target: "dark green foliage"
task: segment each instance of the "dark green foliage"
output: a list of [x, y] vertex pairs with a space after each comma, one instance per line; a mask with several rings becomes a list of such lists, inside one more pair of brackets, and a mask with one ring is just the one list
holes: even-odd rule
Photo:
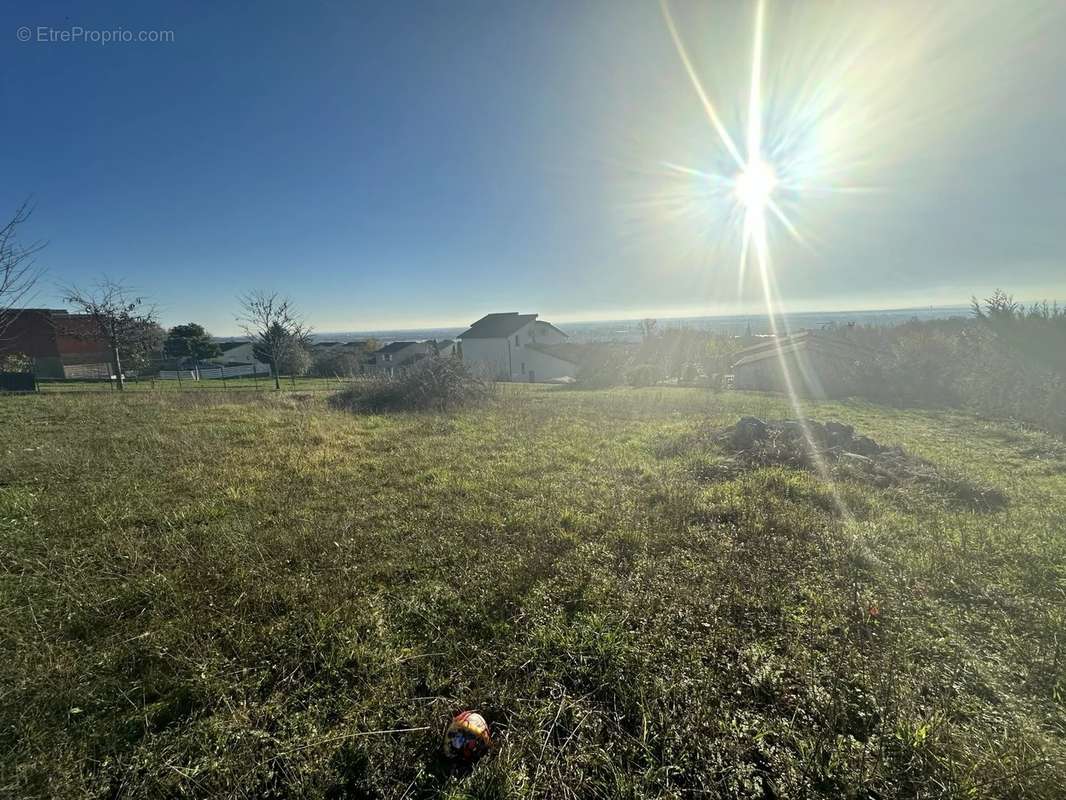
[[[310, 363], [310, 356], [306, 354], [310, 344], [309, 333], [295, 332], [280, 322], [275, 322], [257, 334], [253, 341], [253, 355], [258, 361], [274, 366], [276, 361], [283, 374], [303, 374]], [[301, 371], [293, 373], [289, 368], [293, 366], [307, 366]]]
[[950, 406], [967, 408], [988, 416], [1015, 419], [1059, 433], [1066, 433], [1066, 313], [1056, 305], [1044, 303], [1024, 308], [1003, 291], [997, 291], [983, 303], [974, 300], [974, 318], [921, 322], [915, 321], [899, 327], [875, 329], [850, 328], [837, 333], [877, 349], [879, 355], [856, 366], [862, 395], [876, 401], [906, 406]]
[[164, 344], [164, 355], [169, 358], [190, 359], [196, 362], [216, 357], [222, 354], [219, 346], [202, 326], [196, 323], [187, 323], [172, 327], [168, 332]]

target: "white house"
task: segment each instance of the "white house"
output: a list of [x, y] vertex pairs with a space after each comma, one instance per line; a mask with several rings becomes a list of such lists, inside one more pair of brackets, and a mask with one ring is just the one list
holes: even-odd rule
[[206, 360], [209, 362], [220, 365], [254, 365], [257, 371], [269, 372], [269, 365], [258, 360], [254, 354], [254, 343], [245, 339], [217, 342], [222, 352], [220, 356]]
[[393, 341], [370, 354], [366, 369], [367, 373], [392, 376], [396, 374], [397, 370], [412, 366], [419, 361], [436, 353], [436, 343], [432, 341]]
[[553, 346], [566, 343], [567, 335], [550, 323], [538, 320], [536, 314], [521, 314], [515, 312], [489, 314], [472, 324], [470, 328], [459, 336], [463, 360], [474, 370], [486, 376], [501, 380], [537, 382], [554, 381], [573, 377], [577, 371], [577, 364], [560, 353], [552, 351]]

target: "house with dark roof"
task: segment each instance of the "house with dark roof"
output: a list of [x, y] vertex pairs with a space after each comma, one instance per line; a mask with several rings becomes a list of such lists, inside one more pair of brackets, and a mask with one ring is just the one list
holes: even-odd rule
[[770, 339], [738, 352], [733, 365], [734, 387], [738, 389], [773, 391], [787, 393], [790, 386], [799, 395], [817, 398], [838, 397], [852, 394], [857, 390], [863, 364], [873, 358], [877, 353], [842, 337], [802, 331], [792, 335]]
[[430, 340], [424, 341], [398, 341], [390, 342], [371, 353], [365, 366], [366, 373], [393, 376], [399, 370], [414, 366], [417, 362], [437, 354], [437, 342]]
[[497, 380], [538, 382], [567, 380], [576, 376], [577, 364], [571, 358], [553, 348], [566, 342], [568, 335], [550, 323], [538, 319], [538, 314], [521, 314], [517, 312], [490, 313], [472, 324], [469, 329], [458, 336], [463, 360], [476, 372]]
[[254, 343], [246, 338], [242, 340], [230, 340], [217, 342], [221, 352], [219, 356], [207, 359], [208, 362], [224, 366], [253, 366], [257, 372], [265, 372], [269, 374], [269, 365], [257, 359], [254, 350]]

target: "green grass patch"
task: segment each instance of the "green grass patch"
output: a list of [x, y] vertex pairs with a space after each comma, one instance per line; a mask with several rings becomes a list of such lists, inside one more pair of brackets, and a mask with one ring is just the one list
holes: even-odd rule
[[[840, 420], [885, 444], [898, 445], [949, 475], [1003, 492], [1004, 507], [976, 512], [922, 486], [873, 487], [860, 479], [771, 466], [724, 474], [701, 432], [730, 425], [743, 413], [778, 419], [790, 413], [779, 397], [678, 389], [587, 391], [506, 385], [486, 407], [450, 414], [356, 414], [330, 408], [325, 396], [309, 393], [143, 392], [0, 398], [0, 794], [24, 797], [475, 797], [479, 798], [888, 797], [1059, 797], [1066, 782], [1066, 520], [1066, 452], [1054, 437], [955, 413], [902, 411], [855, 403], [810, 407], [812, 418]], [[492, 724], [497, 749], [470, 771], [451, 771], [437, 753], [451, 713], [478, 708]]]

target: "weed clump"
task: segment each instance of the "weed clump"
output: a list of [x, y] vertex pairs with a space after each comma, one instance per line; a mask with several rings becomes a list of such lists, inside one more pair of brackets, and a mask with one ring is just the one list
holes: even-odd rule
[[353, 384], [332, 396], [331, 403], [334, 407], [350, 410], [377, 412], [394, 411], [448, 411], [484, 403], [491, 395], [493, 384], [475, 375], [457, 358], [428, 358], [394, 376], [382, 376]]
[[972, 510], [991, 511], [1005, 507], [1007, 497], [996, 488], [975, 483], [961, 476], [943, 474], [934, 464], [905, 452], [902, 448], [882, 445], [868, 436], [857, 435], [852, 426], [836, 421], [792, 420], [764, 421], [756, 417], [746, 416], [714, 437], [730, 454], [732, 467], [740, 470], [772, 466], [784, 466], [808, 470], [823, 467], [831, 469], [837, 476], [852, 478], [883, 488], [906, 486], [924, 486]]

